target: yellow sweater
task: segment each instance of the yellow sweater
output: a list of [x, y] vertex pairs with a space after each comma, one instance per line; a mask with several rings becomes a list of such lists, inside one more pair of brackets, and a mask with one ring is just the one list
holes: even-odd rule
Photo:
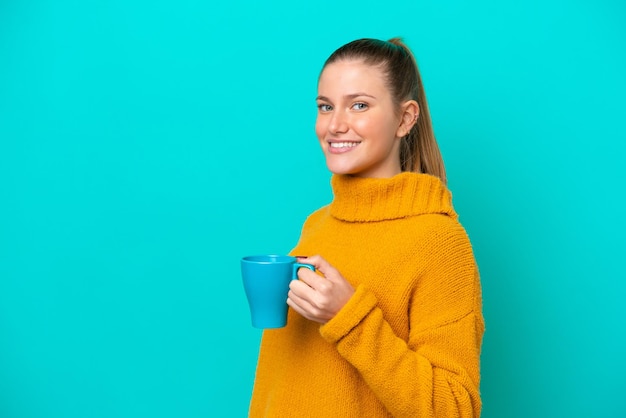
[[404, 172], [390, 179], [366, 179], [334, 175], [331, 181], [334, 194], [333, 202], [310, 215], [303, 227], [300, 241], [291, 253], [301, 255], [321, 254], [356, 288], [356, 293], [335, 317], [324, 325], [309, 321], [290, 309], [286, 328], [264, 331], [250, 408], [250, 417], [359, 417], [479, 417], [481, 408], [479, 389], [479, 358], [484, 325], [481, 310], [481, 294], [478, 272], [469, 240], [452, 206], [450, 191], [434, 176]]

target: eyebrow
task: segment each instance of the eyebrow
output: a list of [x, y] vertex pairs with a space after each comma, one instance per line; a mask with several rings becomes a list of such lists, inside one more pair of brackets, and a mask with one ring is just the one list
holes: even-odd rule
[[[376, 99], [376, 97], [366, 93], [362, 92], [356, 92], [358, 93], [354, 93], [343, 96], [348, 99], [354, 99], [358, 97], [367, 97], [371, 98]], [[326, 97], [321, 95], [317, 96], [316, 100], [329, 101], [331, 100]]]

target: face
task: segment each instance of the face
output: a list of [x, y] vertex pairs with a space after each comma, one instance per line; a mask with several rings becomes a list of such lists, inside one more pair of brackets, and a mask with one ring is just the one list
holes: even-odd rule
[[317, 100], [318, 112], [315, 129], [329, 170], [336, 174], [347, 174], [362, 177], [374, 177], [378, 178], [391, 177], [401, 172], [400, 155], [400, 138], [408, 133], [407, 124], [409, 117], [416, 118], [406, 114], [410, 109], [405, 105], [399, 110], [395, 107], [390, 93], [384, 81], [384, 74], [380, 68], [368, 65], [358, 60], [340, 60], [326, 66], [319, 79]]

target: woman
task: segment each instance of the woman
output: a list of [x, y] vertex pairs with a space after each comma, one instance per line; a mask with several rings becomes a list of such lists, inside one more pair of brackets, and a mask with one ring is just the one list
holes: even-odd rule
[[480, 416], [479, 357], [484, 328], [478, 271], [467, 235], [457, 219], [446, 184], [444, 167], [434, 135], [421, 80], [413, 54], [399, 38], [387, 42], [371, 39], [356, 40], [336, 50], [325, 63], [318, 81], [316, 133], [332, 175], [333, 202], [310, 215], [303, 227], [300, 241], [291, 253], [308, 255], [298, 261], [315, 265], [317, 272], [300, 268], [299, 280], [292, 282], [287, 303], [291, 307], [286, 328], [264, 331], [250, 410], [250, 417], [467, 417]]

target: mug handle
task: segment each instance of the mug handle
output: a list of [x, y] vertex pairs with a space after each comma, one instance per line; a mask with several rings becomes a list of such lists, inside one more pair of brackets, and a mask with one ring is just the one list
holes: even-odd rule
[[297, 275], [297, 271], [301, 268], [307, 268], [312, 271], [315, 272], [315, 268], [313, 265], [301, 263], [294, 263], [293, 270], [293, 280], [297, 280], [298, 279]]

